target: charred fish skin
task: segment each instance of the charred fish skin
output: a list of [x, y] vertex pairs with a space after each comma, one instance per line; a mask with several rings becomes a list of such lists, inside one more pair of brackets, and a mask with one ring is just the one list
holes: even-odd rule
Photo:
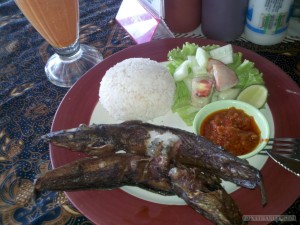
[[[138, 156], [130, 154], [112, 154], [97, 158], [83, 158], [81, 159], [62, 166], [48, 172], [38, 177], [35, 181], [35, 193], [38, 193], [42, 191], [70, 191], [96, 189], [107, 190], [117, 188], [126, 185], [130, 185], [139, 186], [156, 192], [165, 195], [175, 194], [171, 190], [169, 181], [165, 177], [165, 173], [154, 171], [158, 166], [156, 166], [154, 161], [148, 157]], [[161, 171], [168, 168], [163, 167], [159, 167]]]
[[70, 163], [50, 171], [38, 177], [35, 183], [35, 196], [42, 191], [71, 191], [93, 189], [111, 189], [118, 188], [124, 185], [133, 185], [154, 191], [161, 194], [176, 194], [184, 199], [194, 210], [203, 215], [217, 224], [237, 224], [240, 214], [232, 199], [223, 189], [221, 185], [221, 181], [216, 175], [204, 173], [197, 168], [187, 168], [182, 165], [178, 168], [173, 166], [166, 157], [158, 157], [152, 158], [134, 155], [126, 153], [120, 154], [113, 154], [95, 158], [84, 158]]
[[[193, 167], [197, 167], [208, 170], [211, 170], [223, 179], [244, 187], [252, 189], [256, 187], [261, 181], [261, 176], [258, 170], [250, 165], [246, 160], [240, 159], [223, 150], [218, 146], [202, 137], [186, 131], [165, 126], [160, 126], [139, 121], [129, 121], [119, 124], [101, 124], [88, 126], [84, 125], [72, 129], [50, 133], [41, 138], [55, 145], [71, 149], [71, 150], [87, 152], [95, 152], [99, 151], [98, 155], [101, 155], [101, 151], [108, 145], [113, 147], [107, 148], [111, 151], [123, 150], [132, 154], [147, 156], [151, 157], [160, 154], [166, 151], [168, 156], [172, 158], [175, 164], [179, 163]], [[173, 139], [166, 144], [162, 138], [169, 135]], [[158, 140], [154, 142], [150, 132], [158, 134]], [[153, 145], [148, 145], [150, 141]]]
[[[163, 126], [159, 126], [138, 121], [130, 121], [119, 124], [80, 125], [80, 127], [62, 131], [53, 132], [42, 137], [45, 141], [75, 151], [79, 151], [98, 156], [94, 158], [82, 159], [56, 169], [38, 178], [35, 184], [35, 191], [50, 190], [54, 191], [63, 190], [110, 189], [120, 187], [124, 185], [132, 185], [155, 191], [162, 194], [176, 194], [185, 200], [192, 208], [217, 224], [243, 224], [239, 210], [233, 201], [220, 184], [220, 178], [231, 181], [242, 186], [250, 188], [261, 187], [263, 203], [266, 201], [264, 189], [260, 172], [249, 164], [246, 160], [240, 159], [224, 151], [218, 146], [200, 136], [179, 129]], [[123, 149], [126, 153], [116, 153]], [[63, 186], [60, 180], [65, 180]]]
[[[95, 124], [88, 126], [82, 123], [79, 127], [70, 129], [52, 132], [42, 136], [41, 139], [45, 141], [45, 142], [49, 142], [57, 146], [67, 148], [73, 151], [78, 151], [85, 152], [92, 155], [100, 155], [112, 153], [123, 150], [129, 153], [140, 155], [145, 155], [146, 147], [145, 140], [149, 138], [148, 130], [145, 129], [141, 126], [132, 128], [131, 123], [123, 123], [119, 124]], [[110, 148], [106, 148], [107, 145]], [[141, 122], [137, 122], [138, 124]]]
[[76, 151], [83, 151], [89, 154], [96, 155], [102, 155], [112, 153], [121, 150], [134, 154], [152, 156], [172, 151], [173, 147], [177, 143], [178, 152], [172, 153], [176, 160], [184, 164], [189, 164], [192, 166], [202, 167], [215, 170], [223, 179], [231, 181], [241, 186], [249, 188], [255, 188], [257, 183], [257, 170], [248, 164], [248, 162], [233, 156], [207, 140], [201, 137], [185, 131], [163, 126], [157, 126], [150, 124], [143, 123], [139, 121], [132, 121], [127, 123], [117, 124], [103, 124], [87, 126], [83, 125], [69, 130], [54, 132], [46, 135], [41, 138], [58, 146], [69, 148]]
[[180, 197], [197, 212], [203, 215], [210, 220], [216, 224], [223, 225], [239, 225], [243, 224], [242, 215], [230, 195], [223, 189], [218, 180], [211, 179], [211, 176], [203, 173], [196, 173], [194, 169], [188, 168], [173, 168], [169, 171], [169, 175], [171, 179], [172, 187], [173, 191]]

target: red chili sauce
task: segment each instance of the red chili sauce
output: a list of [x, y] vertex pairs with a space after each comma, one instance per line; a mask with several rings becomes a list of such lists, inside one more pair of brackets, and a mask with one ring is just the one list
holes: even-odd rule
[[231, 107], [232, 108], [217, 111], [213, 113], [206, 117], [200, 128], [200, 134], [210, 140], [216, 144], [221, 146], [227, 151], [231, 153], [236, 156], [242, 155], [246, 154], [250, 152], [259, 144], [260, 140], [260, 131], [253, 117], [248, 115], [242, 110]]

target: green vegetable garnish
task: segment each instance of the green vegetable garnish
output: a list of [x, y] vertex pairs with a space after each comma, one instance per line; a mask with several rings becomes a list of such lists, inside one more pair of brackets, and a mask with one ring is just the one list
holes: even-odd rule
[[255, 69], [255, 65], [254, 63], [247, 60], [244, 60], [243, 63], [238, 66], [235, 70], [236, 73], [239, 79], [239, 84], [238, 82], [237, 87], [242, 89], [242, 90], [252, 85], [257, 84], [264, 84], [263, 75], [256, 67]]
[[[254, 63], [247, 60], [243, 60], [242, 53], [238, 52], [232, 54], [233, 62], [227, 65], [230, 69], [234, 70], [239, 80], [238, 84], [234, 87], [241, 90], [241, 91], [250, 86], [256, 84], [264, 85], [263, 74], [255, 67]], [[186, 80], [181, 80], [176, 82], [176, 90], [174, 103], [172, 107], [172, 111], [178, 113], [179, 115], [188, 126], [191, 126], [195, 115], [200, 109], [191, 105], [191, 94], [189, 89], [185, 82]], [[195, 57], [197, 50], [200, 46], [194, 43], [189, 43], [187, 42], [183, 44], [182, 48], [177, 47], [176, 49], [172, 49], [168, 54], [168, 62], [167, 67], [171, 74], [174, 75], [174, 73], [179, 66], [191, 56]], [[210, 45], [206, 46], [201, 46], [201, 48], [205, 50], [210, 56], [210, 51], [219, 47], [221, 47], [217, 45]], [[186, 79], [190, 79], [194, 75], [190, 74]], [[188, 71], [191, 72], [192, 68]]]

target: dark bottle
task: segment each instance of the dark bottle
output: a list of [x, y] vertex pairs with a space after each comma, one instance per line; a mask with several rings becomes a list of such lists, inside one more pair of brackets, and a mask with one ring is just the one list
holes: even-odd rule
[[201, 25], [203, 34], [208, 38], [217, 40], [226, 41], [231, 41], [237, 38], [243, 33], [245, 24], [247, 8], [248, 4], [248, 0], [202, 0], [202, 14]]
[[200, 25], [201, 21], [201, 0], [164, 0], [165, 6], [165, 21], [168, 26], [172, 32], [182, 33], [189, 32], [195, 29]]

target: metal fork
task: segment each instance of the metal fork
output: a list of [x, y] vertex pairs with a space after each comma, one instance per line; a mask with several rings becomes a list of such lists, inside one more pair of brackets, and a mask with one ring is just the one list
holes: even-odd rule
[[265, 150], [270, 153], [279, 155], [287, 158], [292, 159], [299, 161], [300, 161], [300, 139], [294, 138], [270, 138], [264, 150]]

